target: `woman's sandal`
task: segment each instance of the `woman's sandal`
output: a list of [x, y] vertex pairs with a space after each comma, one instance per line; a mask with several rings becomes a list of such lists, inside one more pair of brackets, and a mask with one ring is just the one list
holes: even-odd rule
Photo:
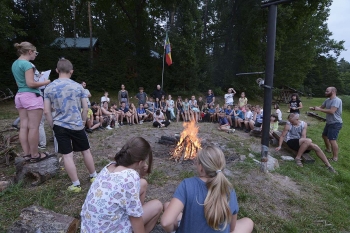
[[[40, 152], [42, 153], [37, 153], [40, 155], [36, 158], [31, 157], [30, 162], [32, 163], [36, 163], [44, 160], [50, 157], [50, 156], [49, 154], [45, 152]], [[46, 157], [41, 157], [41, 154], [44, 154], [45, 156]]]
[[329, 162], [337, 162], [339, 160], [337, 159], [331, 158], [327, 158]]
[[29, 162], [31, 159], [31, 155], [30, 154], [28, 155], [22, 156], [23, 159], [27, 162]]
[[295, 158], [295, 160], [296, 164], [300, 167], [303, 167], [303, 165], [301, 161], [301, 159], [299, 159]]

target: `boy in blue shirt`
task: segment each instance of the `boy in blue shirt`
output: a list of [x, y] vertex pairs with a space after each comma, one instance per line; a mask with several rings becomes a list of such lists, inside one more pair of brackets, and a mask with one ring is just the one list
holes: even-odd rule
[[229, 104], [225, 110], [225, 114], [231, 127], [233, 126], [232, 120], [231, 116], [233, 115], [233, 110], [232, 110], [230, 105]]
[[235, 132], [235, 129], [230, 129], [230, 125], [228, 121], [228, 117], [222, 117], [221, 119], [220, 117], [218, 130], [223, 131], [228, 133], [232, 133]]
[[210, 105], [210, 107], [208, 111], [208, 112], [210, 115], [210, 121], [213, 122], [214, 122], [215, 116], [215, 109], [213, 105]]
[[232, 120], [236, 121], [235, 122], [235, 128], [239, 129], [240, 130], [244, 129], [242, 127], [242, 122], [244, 122], [245, 115], [243, 111], [239, 109], [238, 105], [235, 105], [233, 113], [235, 114], [232, 116]]
[[[90, 147], [88, 139], [84, 129], [84, 124], [87, 118], [88, 107], [87, 100], [87, 96], [83, 87], [78, 83], [70, 79], [73, 72], [73, 64], [68, 60], [64, 59], [60, 59], [57, 64], [56, 72], [59, 74], [59, 78], [54, 81], [46, 87], [44, 94], [44, 110], [47, 121], [53, 130], [58, 144], [58, 153], [62, 153], [64, 160], [64, 166], [73, 184], [68, 187], [68, 191], [75, 192], [80, 192], [81, 190], [80, 182], [77, 174], [77, 170], [73, 158], [73, 151], [82, 153], [84, 161], [90, 175], [90, 182], [92, 183], [97, 175], [94, 164], [94, 160], [90, 151]], [[55, 113], [52, 117], [51, 109], [53, 109]]]

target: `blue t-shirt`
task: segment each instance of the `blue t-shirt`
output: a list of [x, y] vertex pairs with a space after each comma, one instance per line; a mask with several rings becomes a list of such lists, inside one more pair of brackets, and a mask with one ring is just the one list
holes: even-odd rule
[[121, 107], [118, 109], [122, 111], [125, 113], [127, 113], [129, 110], [129, 108], [125, 107], [124, 109]]
[[226, 115], [230, 115], [233, 110], [229, 109], [225, 109], [225, 113]]
[[214, 114], [215, 113], [215, 109], [214, 108], [210, 108], [208, 111], [209, 113]]
[[[226, 233], [230, 232], [230, 224], [222, 231], [217, 231], [211, 228], [207, 223], [204, 214], [204, 201], [207, 195], [208, 191], [205, 183], [198, 177], [187, 178], [188, 179], [183, 180], [177, 188], [174, 194], [174, 198], [178, 199], [184, 204], [183, 214], [180, 225], [176, 232], [177, 233], [186, 233], [193, 232], [208, 233], [215, 232]], [[232, 190], [230, 196], [229, 204], [232, 215], [237, 214], [239, 209], [236, 195], [234, 190]]]
[[223, 117], [219, 119], [219, 121], [220, 125], [224, 125], [229, 123], [226, 117]]
[[214, 94], [211, 94], [206, 97], [206, 101], [208, 104], [212, 102], [213, 101], [213, 97], [215, 97]]
[[51, 107], [54, 109], [55, 113], [53, 116], [53, 124], [66, 128], [74, 130], [81, 130], [85, 127], [82, 120], [81, 113], [82, 101], [87, 101], [87, 96], [85, 91], [82, 85], [68, 78], [59, 78], [54, 81], [47, 86], [44, 93], [44, 99], [51, 101]]
[[243, 111], [239, 110], [236, 111], [237, 117], [239, 117], [240, 119], [244, 119], [245, 117]]
[[146, 112], [144, 108], [140, 109], [142, 108], [137, 108], [137, 113], [140, 114], [145, 114]]

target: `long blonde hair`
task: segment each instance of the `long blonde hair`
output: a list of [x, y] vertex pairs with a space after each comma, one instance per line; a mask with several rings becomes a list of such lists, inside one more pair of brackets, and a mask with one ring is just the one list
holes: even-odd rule
[[229, 206], [230, 193], [232, 189], [232, 185], [228, 180], [223, 173], [223, 171], [226, 165], [225, 157], [222, 151], [218, 148], [214, 146], [209, 146], [200, 150], [198, 154], [198, 161], [202, 166], [206, 174], [209, 178], [208, 182], [206, 183], [208, 191], [206, 198], [204, 202], [204, 214], [208, 225], [215, 230], [221, 230], [226, 228], [230, 224], [232, 216]]
[[19, 44], [20, 43], [15, 43], [14, 46], [17, 50], [17, 52], [19, 56], [25, 54], [29, 51], [31, 50], [35, 51], [36, 49], [36, 47], [32, 44], [29, 42], [22, 42]]

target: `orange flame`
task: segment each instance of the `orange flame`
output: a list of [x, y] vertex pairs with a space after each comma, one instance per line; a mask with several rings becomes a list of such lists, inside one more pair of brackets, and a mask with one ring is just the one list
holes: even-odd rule
[[193, 159], [195, 158], [198, 150], [201, 149], [201, 144], [200, 140], [197, 136], [198, 130], [198, 128], [195, 121], [190, 121], [192, 122], [184, 122], [183, 125], [184, 129], [181, 134], [180, 139], [176, 146], [172, 156], [171, 158], [175, 159], [176, 161], [180, 160], [184, 160]]

